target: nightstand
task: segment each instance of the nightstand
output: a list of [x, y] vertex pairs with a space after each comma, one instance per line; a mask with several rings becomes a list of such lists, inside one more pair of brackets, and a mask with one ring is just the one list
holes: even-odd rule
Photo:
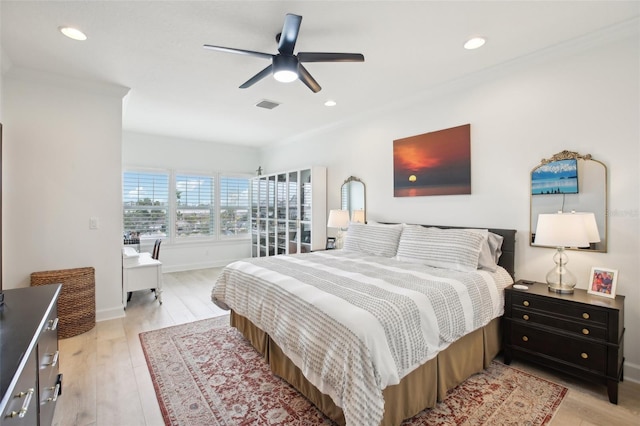
[[624, 296], [617, 295], [614, 300], [589, 294], [586, 290], [575, 289], [574, 294], [559, 294], [548, 291], [547, 284], [519, 281], [515, 284], [527, 285], [527, 290], [516, 289], [511, 286], [505, 290], [504, 337], [504, 362], [509, 365], [514, 357], [526, 360], [607, 386], [610, 403], [618, 404], [618, 383], [623, 380]]

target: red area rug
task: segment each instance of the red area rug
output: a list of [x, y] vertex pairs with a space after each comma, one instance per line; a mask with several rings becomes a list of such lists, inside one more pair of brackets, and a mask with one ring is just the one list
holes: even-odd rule
[[[159, 403], [166, 425], [333, 425], [310, 402], [285, 382], [271, 373], [267, 364], [239, 332], [228, 326], [229, 318], [225, 316], [143, 333], [140, 338]], [[564, 387], [495, 361], [488, 369], [473, 376], [449, 393], [446, 399], [434, 408], [425, 410], [406, 422], [402, 426], [431, 425], [544, 425], [550, 421], [567, 391]]]

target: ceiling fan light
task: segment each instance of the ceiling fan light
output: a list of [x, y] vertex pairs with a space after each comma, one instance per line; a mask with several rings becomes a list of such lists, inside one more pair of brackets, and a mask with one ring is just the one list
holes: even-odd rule
[[277, 81], [286, 83], [294, 81], [298, 79], [298, 61], [296, 57], [292, 56], [283, 56], [279, 55], [273, 58], [273, 76]]
[[274, 72], [274, 77], [277, 81], [281, 82], [286, 83], [294, 81], [298, 78], [298, 74], [296, 72], [289, 70], [279, 70]]

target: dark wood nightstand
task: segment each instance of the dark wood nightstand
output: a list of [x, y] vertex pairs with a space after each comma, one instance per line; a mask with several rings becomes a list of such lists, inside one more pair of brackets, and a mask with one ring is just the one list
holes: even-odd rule
[[519, 281], [515, 284], [527, 285], [527, 290], [517, 289], [510, 285], [505, 291], [504, 336], [504, 362], [509, 365], [514, 356], [582, 378], [607, 385], [610, 403], [618, 404], [618, 383], [623, 380], [624, 296], [617, 295], [614, 300], [589, 294], [584, 290], [576, 289], [573, 294], [561, 294], [549, 292], [546, 284]]

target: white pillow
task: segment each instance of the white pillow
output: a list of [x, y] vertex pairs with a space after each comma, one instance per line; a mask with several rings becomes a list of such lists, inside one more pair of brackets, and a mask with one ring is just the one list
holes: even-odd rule
[[404, 227], [399, 241], [397, 259], [401, 261], [424, 264], [430, 266], [467, 272], [475, 271], [478, 267], [478, 262], [482, 246], [486, 239], [482, 232], [477, 232], [464, 229], [451, 229], [429, 228], [414, 225]]
[[385, 225], [381, 224], [375, 225], [371, 225], [359, 223], [350, 223], [343, 246], [344, 251], [360, 252], [366, 254], [387, 257], [394, 257], [397, 253], [398, 243], [402, 230], [402, 224], [394, 225]]

